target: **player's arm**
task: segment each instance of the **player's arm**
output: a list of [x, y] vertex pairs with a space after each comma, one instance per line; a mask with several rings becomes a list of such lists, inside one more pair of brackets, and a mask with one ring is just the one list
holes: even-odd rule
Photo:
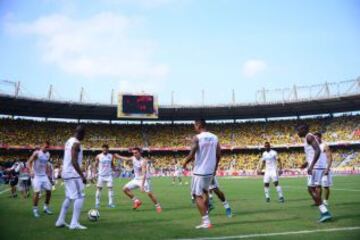
[[130, 161], [131, 159], [131, 157], [128, 157], [120, 155], [116, 153], [114, 153], [113, 156], [113, 158], [122, 160], [123, 161]]
[[216, 154], [216, 164], [214, 174], [215, 177], [216, 175], [216, 174], [220, 160], [221, 160], [221, 147], [219, 143], [217, 143]]
[[263, 157], [264, 156], [261, 156], [260, 161], [258, 165], [257, 171], [258, 175], [262, 175], [261, 174], [262, 169], [265, 167], [265, 161]]
[[194, 159], [197, 149], [198, 151], [199, 146], [199, 142], [197, 137], [195, 135], [192, 140], [192, 143], [190, 152], [186, 158], [185, 157], [185, 161], [183, 165], [183, 168], [186, 169], [186, 167], [190, 161], [192, 161]]
[[80, 144], [78, 143], [74, 143], [71, 150], [71, 161], [73, 166], [75, 170], [80, 176], [81, 177], [84, 184], [86, 184], [86, 179], [78, 163], [78, 154], [80, 150]]
[[312, 171], [314, 166], [318, 160], [320, 156], [321, 152], [320, 147], [318, 143], [313, 135], [308, 135], [306, 139], [309, 145], [310, 144], [314, 150], [314, 155], [313, 160], [308, 168], [308, 174], [312, 174]]
[[112, 159], [111, 164], [112, 170], [115, 171], [115, 160], [116, 160], [114, 156], [115, 155], [112, 155]]
[[96, 175], [99, 164], [99, 156], [98, 154], [95, 158], [95, 165], [93, 169], [92, 170], [92, 171], [95, 177]]
[[47, 164], [46, 168], [46, 172], [49, 180], [52, 186], [53, 184], [54, 186], [53, 177], [53, 172], [51, 167], [50, 164]]
[[328, 161], [326, 170], [325, 170], [324, 174], [327, 175], [328, 175], [332, 165], [333, 159], [332, 153], [329, 146], [327, 145], [326, 144], [324, 150], [327, 157], [327, 161]]
[[32, 155], [30, 157], [28, 161], [31, 178], [32, 177], [34, 176], [33, 168], [33, 164], [35, 160], [36, 160], [38, 156], [38, 152], [36, 151], [34, 151]]

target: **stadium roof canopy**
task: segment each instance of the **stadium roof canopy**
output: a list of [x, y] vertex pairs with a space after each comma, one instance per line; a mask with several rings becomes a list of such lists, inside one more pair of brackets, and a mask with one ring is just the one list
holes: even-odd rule
[[[356, 111], [360, 111], [360, 95], [351, 95], [347, 96], [332, 98], [327, 98], [279, 103], [231, 105], [197, 106], [159, 106], [159, 119], [156, 121], [180, 121], [193, 120], [200, 117], [210, 120], [252, 119], [258, 118], [286, 117], [338, 113]], [[0, 114], [6, 115], [36, 117], [53, 118], [81, 119], [100, 120], [119, 120], [117, 117], [117, 107], [112, 105], [85, 103], [62, 101], [47, 100], [12, 96], [0, 94]]]

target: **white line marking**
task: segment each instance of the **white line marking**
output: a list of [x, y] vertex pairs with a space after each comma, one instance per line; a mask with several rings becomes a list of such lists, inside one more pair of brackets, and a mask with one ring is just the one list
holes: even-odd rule
[[[339, 191], [343, 191], [356, 192], [360, 192], [360, 189], [350, 189], [338, 188], [334, 188], [330, 187], [331, 190]], [[285, 188], [292, 188], [301, 189], [305, 189], [306, 191], [307, 186], [302, 187], [296, 186], [282, 186]]]
[[2, 191], [1, 190], [0, 195], [6, 192], [10, 191], [10, 189], [7, 189]]
[[254, 238], [259, 237], [280, 236], [292, 235], [303, 234], [308, 234], [320, 232], [332, 232], [345, 231], [349, 231], [360, 230], [360, 226], [355, 226], [353, 227], [334, 228], [326, 229], [307, 230], [288, 232], [269, 233], [257, 234], [252, 234], [240, 235], [232, 236], [212, 237], [192, 238], [176, 239], [179, 240], [218, 240], [233, 239], [237, 239]]

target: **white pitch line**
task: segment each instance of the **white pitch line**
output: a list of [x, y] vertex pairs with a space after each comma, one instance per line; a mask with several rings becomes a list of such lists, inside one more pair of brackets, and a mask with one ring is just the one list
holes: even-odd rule
[[333, 228], [326, 229], [308, 230], [297, 231], [287, 232], [267, 233], [259, 234], [252, 234], [238, 235], [232, 236], [212, 237], [191, 238], [176, 239], [179, 240], [218, 240], [235, 239], [239, 239], [254, 238], [261, 237], [282, 236], [292, 235], [303, 234], [308, 234], [322, 232], [330, 232], [349, 231], [360, 230], [360, 226], [355, 226], [353, 227]]
[[7, 189], [2, 191], [1, 190], [0, 195], [6, 192], [10, 191], [10, 189]]
[[[360, 192], [360, 189], [348, 189], [338, 188], [334, 188], [330, 187], [331, 190], [339, 191], [343, 191], [356, 192]], [[292, 188], [301, 189], [305, 189], [306, 191], [307, 186], [302, 187], [296, 186], [282, 186], [285, 188]]]

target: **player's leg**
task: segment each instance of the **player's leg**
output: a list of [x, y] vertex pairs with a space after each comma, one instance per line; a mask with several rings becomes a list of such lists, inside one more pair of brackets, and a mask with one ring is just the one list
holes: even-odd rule
[[40, 197], [41, 186], [41, 182], [39, 178], [40, 177], [35, 176], [33, 179], [33, 214], [35, 218], [39, 218], [40, 216], [38, 209], [38, 205]]
[[221, 201], [225, 209], [226, 213], [226, 214], [228, 217], [232, 217], [232, 211], [230, 206], [227, 200], [226, 199], [225, 194], [218, 188], [216, 188], [212, 190], [214, 191], [214, 192]]
[[178, 177], [179, 184], [182, 185], [182, 178], [180, 174]]
[[74, 198], [73, 213], [71, 221], [70, 226], [69, 228], [73, 230], [74, 229], [87, 229], [87, 228], [79, 223], [79, 221], [81, 210], [83, 206], [85, 197], [84, 191], [84, 187], [85, 187], [81, 179], [74, 179], [73, 182], [75, 189], [73, 189], [73, 195], [72, 197]]
[[43, 209], [44, 213], [49, 214], [47, 215], [51, 215], [54, 213], [50, 210], [49, 205], [50, 203], [52, 186], [48, 178], [47, 177], [43, 177], [42, 179], [41, 188], [45, 190], [46, 191], [46, 195]]
[[323, 202], [324, 205], [328, 206], [328, 202], [330, 194], [330, 187], [332, 184], [332, 178], [330, 174], [330, 173], [327, 175], [323, 176], [322, 181], [322, 185], [324, 189], [324, 193]]
[[314, 170], [312, 176], [313, 174], [313, 181], [312, 185], [315, 186], [315, 190], [314, 194], [315, 202], [316, 206], [318, 206], [321, 214], [319, 221], [320, 222], [324, 222], [330, 220], [332, 217], [326, 206], [322, 203], [321, 194], [321, 182], [323, 174], [323, 170]]
[[266, 202], [270, 202], [270, 192], [269, 194], [270, 190], [269, 188], [270, 184], [270, 175], [266, 172], [265, 172], [263, 180], [264, 184], [264, 190], [265, 198]]
[[62, 183], [64, 184], [65, 190], [65, 198], [62, 204], [60, 212], [57, 220], [55, 224], [56, 227], [66, 227], [70, 226], [65, 222], [66, 215], [69, 208], [73, 199], [71, 199], [73, 196], [73, 186], [72, 180], [64, 180]]
[[130, 198], [133, 202], [133, 209], [135, 209], [139, 208], [142, 204], [142, 203], [132, 192], [132, 190], [140, 187], [140, 184], [138, 180], [133, 179], [124, 186], [123, 189], [124, 194]]
[[275, 182], [273, 182], [275, 187], [278, 194], [279, 202], [284, 203], [285, 199], [284, 201], [284, 198], [281, 186], [279, 184], [278, 178], [275, 178], [274, 176], [273, 181]]
[[144, 186], [144, 190], [155, 206], [157, 212], [160, 213], [162, 212], [162, 210], [161, 206], [156, 197], [152, 191], [151, 186], [151, 182], [149, 179], [145, 181]]
[[95, 208], [98, 209], [100, 208], [100, 202], [101, 196], [102, 186], [101, 188], [98, 184], [97, 187], [97, 188], [95, 196]]
[[110, 208], [114, 208], [115, 206], [113, 200], [113, 194], [114, 196], [113, 189], [113, 180], [111, 175], [110, 177], [108, 177], [107, 185], [108, 191], [108, 207]]
[[193, 176], [192, 183], [192, 193], [194, 196], [197, 207], [202, 219], [202, 224], [196, 227], [197, 229], [204, 228], [211, 228], [211, 223], [208, 214], [208, 191], [210, 183], [211, 183], [212, 177]]

